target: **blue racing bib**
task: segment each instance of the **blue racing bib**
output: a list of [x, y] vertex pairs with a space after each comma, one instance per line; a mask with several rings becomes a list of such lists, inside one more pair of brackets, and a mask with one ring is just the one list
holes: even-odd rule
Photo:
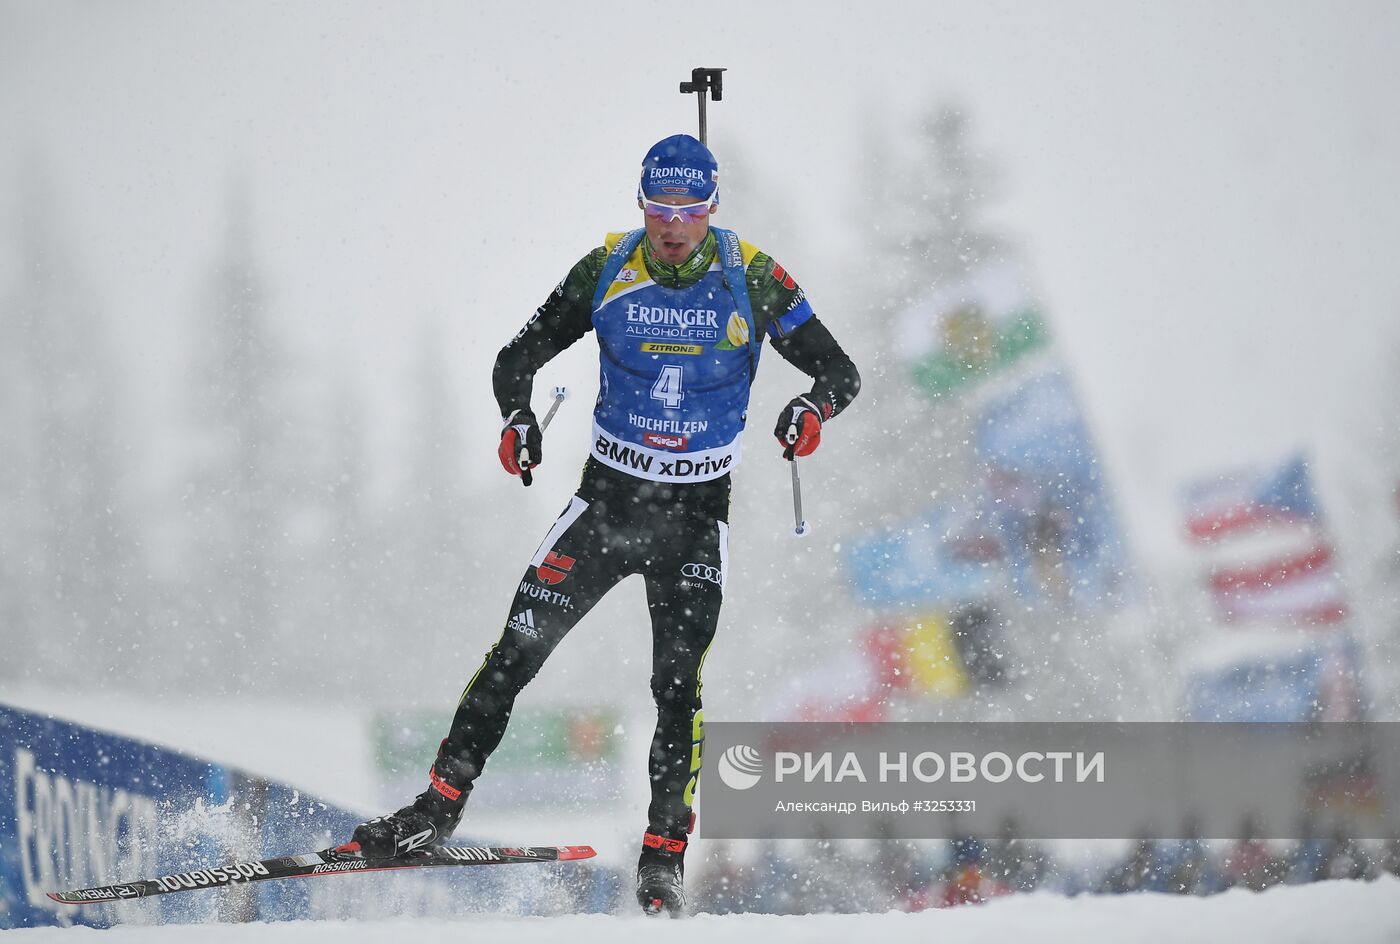
[[593, 325], [600, 348], [600, 388], [595, 409], [592, 454], [601, 463], [647, 480], [697, 483], [720, 477], [737, 467], [750, 390], [760, 349], [745, 283], [744, 247], [732, 232], [715, 228], [718, 258], [694, 286], [674, 290], [652, 282], [641, 257], [642, 229], [622, 235], [608, 255], [593, 303]]

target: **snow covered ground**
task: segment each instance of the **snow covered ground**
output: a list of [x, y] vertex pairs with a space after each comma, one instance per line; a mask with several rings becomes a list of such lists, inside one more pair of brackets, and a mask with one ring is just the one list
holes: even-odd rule
[[[1205, 899], [1147, 895], [1065, 897], [1047, 893], [1013, 896], [982, 906], [910, 914], [773, 916], [761, 915], [700, 916], [664, 925], [667, 944], [722, 940], [726, 944], [843, 941], [866, 935], [884, 942], [943, 941], [1128, 942], [1228, 941], [1237, 944], [1400, 942], [1400, 879], [1390, 877], [1371, 883], [1338, 881], [1276, 888], [1261, 894], [1238, 890]], [[374, 792], [361, 720], [353, 712], [291, 711], [275, 704], [249, 704], [242, 725], [219, 724], [215, 705], [165, 704], [98, 693], [86, 696], [38, 691], [5, 693], [7, 702], [127, 733], [274, 776], [352, 806], [370, 806]], [[656, 933], [657, 925], [640, 917], [578, 916], [547, 918], [388, 919], [377, 922], [317, 921], [247, 925], [126, 926], [98, 932], [85, 928], [42, 928], [11, 932], [17, 943], [84, 940], [99, 932], [105, 944], [132, 942], [270, 942], [278, 944], [342, 941], [462, 941], [465, 937], [516, 942], [609, 941]], [[354, 894], [356, 879], [346, 877], [336, 890]], [[630, 840], [600, 843], [630, 849]], [[542, 824], [529, 822], [530, 842]], [[594, 820], [591, 831], [606, 825]]]
[[103, 944], [184, 942], [298, 944], [413, 941], [420, 944], [477, 940], [585, 944], [654, 936], [663, 930], [666, 944], [705, 942], [781, 944], [868, 939], [887, 944], [899, 942], [1035, 942], [1039, 944], [1089, 944], [1094, 941], [1133, 944], [1227, 941], [1231, 944], [1367, 944], [1400, 941], [1400, 879], [1388, 877], [1374, 883], [1336, 882], [1278, 888], [1259, 894], [1238, 890], [1203, 899], [1151, 895], [1062, 897], [1043, 893], [1011, 897], [980, 906], [912, 914], [775, 916], [756, 915], [698, 916], [662, 925], [641, 917], [486, 918], [454, 921], [401, 919], [381, 922], [297, 922], [277, 924], [145, 927], [104, 930], [47, 928], [13, 932], [15, 944], [39, 944], [100, 938]]

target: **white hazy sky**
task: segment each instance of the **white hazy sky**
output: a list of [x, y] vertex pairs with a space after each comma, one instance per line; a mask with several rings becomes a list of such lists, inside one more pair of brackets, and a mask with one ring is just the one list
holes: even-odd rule
[[[439, 320], [466, 408], [494, 435], [490, 358], [575, 259], [610, 230], [635, 225], [634, 169], [652, 140], [694, 126], [694, 103], [675, 89], [694, 64], [728, 66], [726, 100], [712, 107], [712, 141], [724, 162], [726, 145], [792, 202], [786, 246], [744, 229], [744, 208], [726, 205], [725, 221], [775, 253], [795, 272], [838, 335], [858, 331], [866, 313], [821, 305], [857, 267], [835, 263], [861, 239], [829, 205], [849, 205], [873, 190], [859, 172], [870, 156], [863, 128], [907, 126], [934, 101], [958, 100], [971, 115], [973, 140], [1003, 173], [994, 221], [1021, 245], [1085, 401], [1138, 547], [1170, 552], [1176, 490], [1186, 477], [1310, 447], [1342, 529], [1392, 515], [1385, 484], [1394, 477], [1372, 448], [1396, 415], [1400, 337], [1400, 124], [1394, 117], [1400, 78], [1400, 4], [1378, 2], [773, 3], [89, 3], [0, 1], [0, 219], [13, 221], [26, 164], [43, 164], [77, 263], [116, 325], [138, 408], [157, 414], [177, 393], [178, 346], [220, 240], [230, 182], [242, 179], [253, 196], [257, 254], [269, 277], [275, 313], [299, 348], [350, 378], [371, 378], [381, 415], [394, 416], [426, 323]], [[14, 222], [0, 226], [0, 277], [15, 275]], [[591, 384], [588, 356], [571, 351], [560, 378]]]

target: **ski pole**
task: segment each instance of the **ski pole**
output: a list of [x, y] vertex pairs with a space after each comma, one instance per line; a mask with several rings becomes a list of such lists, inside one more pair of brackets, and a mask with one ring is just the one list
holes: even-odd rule
[[541, 424], [541, 433], [548, 427], [559, 407], [568, 396], [568, 392], [566, 386], [557, 386], [553, 388], [552, 394], [553, 402], [544, 419]]
[[[554, 387], [552, 392], [553, 402], [540, 425], [541, 435], [545, 431], [552, 420], [559, 407], [567, 397], [568, 393], [567, 388], [563, 385]], [[532, 476], [528, 462], [526, 449], [522, 446], [520, 457], [521, 475], [523, 485], [527, 487], [532, 484]]]
[[[808, 533], [808, 525], [802, 514], [800, 480], [796, 454], [790, 459], [794, 512], [794, 535], [798, 537], [805, 537]], [[786, 437], [790, 445], [795, 443], [797, 439], [797, 432], [795, 425], [789, 429]]]
[[707, 144], [707, 131], [706, 108], [707, 92], [717, 102], [722, 100], [722, 74], [726, 68], [692, 68], [691, 81], [680, 83], [680, 90], [682, 94], [697, 93], [699, 138], [702, 143]]

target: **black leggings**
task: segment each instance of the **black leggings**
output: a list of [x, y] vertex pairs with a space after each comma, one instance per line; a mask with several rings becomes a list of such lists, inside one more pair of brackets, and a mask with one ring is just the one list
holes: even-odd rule
[[[644, 577], [653, 638], [652, 689], [659, 714], [648, 762], [652, 796], [649, 812], [649, 830], [676, 838], [687, 832], [704, 744], [700, 670], [715, 632], [727, 573], [729, 477], [706, 483], [676, 485], [640, 480], [589, 461], [579, 489], [537, 551], [517, 589], [504, 632], [465, 688], [442, 751], [462, 761], [469, 777], [475, 778], [503, 737], [515, 698], [566, 634], [621, 578], [640, 572]], [[468, 791], [471, 783], [454, 785]]]

